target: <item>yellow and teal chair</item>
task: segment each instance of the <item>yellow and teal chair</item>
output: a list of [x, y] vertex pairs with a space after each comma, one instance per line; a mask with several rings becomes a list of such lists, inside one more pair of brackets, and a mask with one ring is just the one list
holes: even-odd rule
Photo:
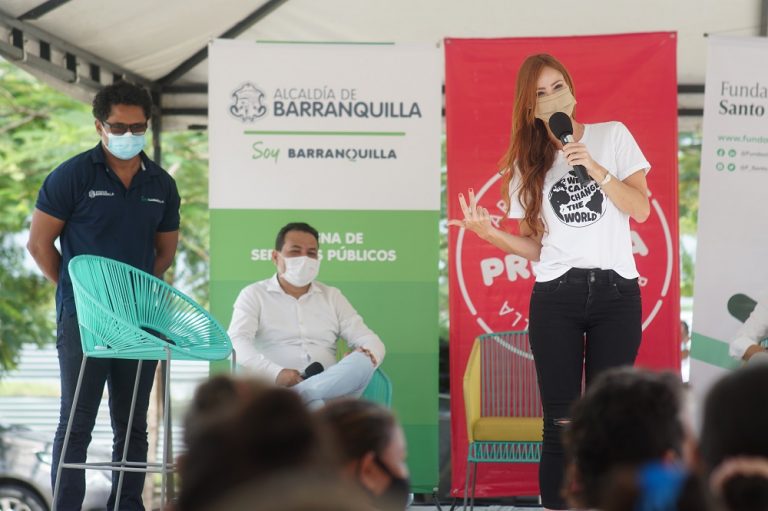
[[543, 411], [537, 381], [536, 371], [526, 331], [512, 331], [481, 335], [476, 338], [466, 368], [463, 381], [463, 390], [469, 448], [468, 452], [464, 494], [464, 510], [469, 496], [471, 510], [474, 506], [475, 487], [477, 480], [477, 467], [479, 463], [539, 463], [541, 453], [543, 426]]
[[[120, 495], [124, 472], [162, 473], [161, 501], [164, 506], [168, 474], [176, 469], [170, 457], [170, 444], [165, 441], [162, 463], [133, 462], [126, 459], [130, 434], [126, 438], [122, 460], [115, 462], [64, 463], [69, 438], [85, 368], [89, 358], [114, 358], [138, 360], [136, 377], [138, 381], [143, 360], [165, 361], [164, 432], [170, 431], [170, 360], [220, 361], [228, 359], [233, 352], [231, 342], [222, 326], [204, 309], [193, 300], [160, 279], [129, 265], [107, 258], [89, 255], [82, 255], [71, 259], [68, 269], [72, 282], [82, 345], [83, 357], [57, 472], [52, 508], [56, 509], [60, 477], [63, 469], [93, 469], [119, 471], [115, 509], [119, 509]], [[127, 431], [131, 429], [138, 385], [135, 385]]]

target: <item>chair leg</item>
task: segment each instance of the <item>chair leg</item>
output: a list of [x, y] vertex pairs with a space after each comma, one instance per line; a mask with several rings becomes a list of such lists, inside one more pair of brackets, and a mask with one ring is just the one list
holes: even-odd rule
[[464, 504], [465, 505], [461, 506], [462, 511], [467, 511], [467, 493], [469, 490], [469, 467], [472, 463], [468, 460], [467, 461], [467, 472], [465, 476], [464, 477]]
[[58, 504], [57, 499], [60, 487], [60, 481], [69, 440], [78, 400], [87, 360], [87, 356], [83, 355], [73, 400], [70, 411], [66, 430], [58, 465], [52, 501], [52, 511], [56, 511]]
[[[168, 477], [166, 485], [166, 502], [171, 502], [176, 498], [175, 489], [176, 491], [175, 480], [175, 466], [174, 462], [175, 458], [173, 447], [173, 416], [172, 403], [169, 399], [167, 406], [169, 421], [166, 435], [164, 435], [167, 448]], [[168, 390], [168, 395], [170, 396], [171, 381], [170, 378], [170, 372], [167, 372], [168, 378], [166, 383], [166, 387]], [[171, 359], [168, 362], [168, 368], [170, 368]]]
[[467, 459], [467, 465], [465, 479], [464, 495], [463, 506], [463, 511], [466, 511], [468, 500], [469, 480], [471, 472], [471, 467], [472, 463]]
[[475, 495], [476, 484], [477, 476], [478, 464], [476, 461], [473, 465], [473, 472], [471, 492], [470, 505], [470, 511], [473, 511], [474, 507]]
[[[142, 366], [142, 360], [138, 360], [131, 405], [124, 443], [122, 459], [120, 467], [124, 469], [127, 467], [127, 456], [129, 445], [138, 391], [140, 377]], [[115, 510], [119, 510], [119, 506], [121, 498], [121, 494], [125, 472], [125, 470], [121, 470], [119, 473], [114, 508]]]
[[161, 507], [166, 506], [166, 487], [168, 479], [168, 469], [170, 445], [170, 441], [171, 437], [170, 432], [171, 423], [170, 419], [171, 415], [170, 410], [170, 382], [171, 360], [171, 354], [170, 349], [166, 346], [166, 366], [165, 370], [163, 415], [164, 423], [164, 435], [165, 439], [163, 447], [163, 461], [161, 491]]

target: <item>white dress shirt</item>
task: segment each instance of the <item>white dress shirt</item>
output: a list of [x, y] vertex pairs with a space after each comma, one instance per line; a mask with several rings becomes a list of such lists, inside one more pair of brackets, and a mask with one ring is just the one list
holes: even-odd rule
[[297, 299], [283, 291], [275, 274], [272, 278], [254, 283], [243, 289], [236, 300], [228, 333], [236, 350], [238, 363], [251, 371], [274, 382], [282, 369], [295, 369], [301, 372], [312, 362], [319, 362], [326, 369], [336, 363], [337, 340], [342, 337], [350, 347], [371, 350], [379, 365], [383, 360], [386, 350], [379, 337], [367, 327], [360, 316], [338, 289], [318, 282], [312, 282], [308, 292]]
[[749, 347], [759, 343], [768, 336], [768, 292], [761, 296], [752, 312], [730, 343], [729, 350], [729, 354], [733, 357], [740, 360]]

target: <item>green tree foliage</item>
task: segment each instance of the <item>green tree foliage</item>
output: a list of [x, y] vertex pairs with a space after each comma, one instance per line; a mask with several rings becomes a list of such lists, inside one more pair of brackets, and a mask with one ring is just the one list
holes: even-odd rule
[[701, 158], [701, 135], [696, 133], [681, 133], [679, 139], [679, 202], [680, 234], [695, 235], [697, 230], [697, 222], [699, 202], [699, 181]]
[[185, 132], [164, 133], [162, 139], [164, 167], [174, 176], [181, 196], [181, 223], [177, 262], [165, 277], [207, 308], [209, 303], [209, 219], [208, 196], [208, 140], [206, 132]]
[[83, 150], [95, 143], [92, 119], [83, 105], [56, 92], [4, 61], [0, 61], [0, 373], [14, 367], [22, 342], [44, 343], [53, 339], [53, 286], [44, 279], [25, 254], [26, 231], [39, 186], [50, 170], [67, 157]]
[[[701, 156], [701, 135], [697, 133], [681, 133], [679, 139], [679, 221], [681, 239], [696, 237], [699, 202], [699, 183]], [[681, 269], [681, 296], [688, 297], [693, 296], [694, 267], [694, 254], [687, 248], [685, 243], [680, 243]]]
[[443, 136], [441, 147], [441, 207], [439, 229], [439, 239], [440, 243], [439, 252], [439, 275], [438, 279], [439, 291], [439, 337], [442, 342], [448, 342], [449, 336], [449, 311], [448, 288], [448, 236], [447, 213], [447, 177], [446, 154], [446, 141]]

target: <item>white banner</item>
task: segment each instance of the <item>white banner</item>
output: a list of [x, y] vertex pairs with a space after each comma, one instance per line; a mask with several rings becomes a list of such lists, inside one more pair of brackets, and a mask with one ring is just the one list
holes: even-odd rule
[[227, 180], [211, 180], [210, 208], [245, 208], [284, 209], [285, 196], [273, 193], [276, 189], [290, 191], [293, 205], [308, 209], [433, 210], [440, 209], [439, 168], [440, 155], [441, 63], [439, 50], [433, 45], [356, 45], [255, 43], [246, 41], [214, 40], [210, 46], [209, 120], [217, 129], [210, 132], [210, 166], [216, 172], [226, 172]]
[[739, 38], [710, 36], [709, 40], [704, 113], [704, 130], [701, 162], [700, 191], [693, 325], [691, 380], [698, 393], [702, 394], [718, 376], [740, 363], [728, 356], [728, 347], [756, 299], [768, 290], [768, 215], [766, 211], [768, 184], [768, 66], [768, 41], [764, 38]]

